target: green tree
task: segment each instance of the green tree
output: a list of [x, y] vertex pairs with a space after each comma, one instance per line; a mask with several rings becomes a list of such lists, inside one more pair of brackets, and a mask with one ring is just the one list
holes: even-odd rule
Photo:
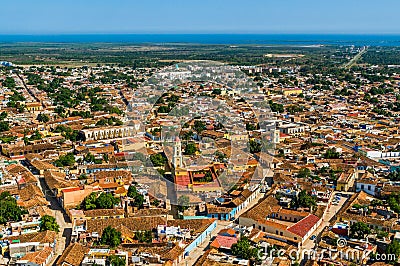
[[150, 159], [152, 163], [155, 167], [160, 167], [165, 165], [166, 161], [166, 159], [162, 154], [158, 153], [156, 154], [152, 154], [150, 157]]
[[214, 90], [213, 88], [212, 94], [217, 95], [221, 95], [221, 89], [217, 88], [215, 88]]
[[6, 77], [6, 78], [2, 83], [3, 86], [8, 88], [10, 89], [14, 89], [16, 86], [15, 80], [11, 77]]
[[84, 161], [88, 163], [96, 162], [95, 161], [95, 156], [89, 152], [89, 153], [84, 156]]
[[181, 195], [178, 199], [178, 207], [180, 211], [183, 211], [189, 208], [190, 201], [189, 197], [185, 195]]
[[196, 143], [190, 142], [186, 145], [184, 152], [185, 155], [192, 155], [196, 153], [197, 149], [196, 145], [194, 144]]
[[35, 130], [33, 134], [30, 136], [29, 140], [31, 141], [38, 140], [42, 139], [42, 137], [41, 133], [37, 130]]
[[96, 201], [97, 197], [95, 193], [92, 193], [86, 197], [81, 204], [81, 207], [85, 210], [89, 210], [96, 209]]
[[340, 158], [340, 153], [335, 150], [337, 149], [332, 148], [331, 149], [327, 149], [327, 150], [323, 156], [326, 159], [336, 159]]
[[5, 119], [8, 115], [8, 113], [4, 111], [0, 113], [0, 119], [1, 121]]
[[206, 129], [206, 126], [204, 122], [199, 120], [196, 120], [194, 124], [194, 130], [199, 134]]
[[158, 207], [160, 203], [160, 201], [156, 199], [154, 199], [151, 203], [152, 205]]
[[222, 162], [226, 161], [227, 157], [225, 154], [226, 153], [221, 152], [217, 150], [215, 153], [215, 156], [219, 162]]
[[193, 131], [188, 131], [184, 133], [182, 137], [184, 141], [185, 140], [190, 140], [193, 136], [194, 135]]
[[159, 107], [157, 112], [160, 113], [169, 113], [171, 109], [167, 106], [164, 105]]
[[246, 130], [251, 131], [258, 129], [257, 128], [257, 126], [251, 123], [246, 123]]
[[103, 230], [103, 232], [100, 241], [101, 244], [107, 245], [111, 247], [112, 248], [119, 246], [121, 243], [121, 236], [122, 236], [121, 232], [120, 232], [113, 228], [109, 226]]
[[395, 256], [395, 258], [390, 258], [391, 260], [390, 262], [394, 264], [394, 263], [398, 262], [397, 261], [400, 257], [400, 242], [396, 240], [393, 240], [388, 246], [386, 249], [385, 253], [389, 255], [392, 254], [396, 255]]
[[397, 213], [400, 213], [400, 193], [398, 193], [392, 192], [387, 201], [388, 204], [391, 209]]
[[62, 155], [54, 162], [55, 166], [60, 167], [73, 166], [75, 163], [75, 158], [73, 153], [69, 153], [65, 155]]
[[64, 117], [65, 117], [65, 111], [64, 107], [60, 106], [56, 106], [56, 108], [54, 110], [59, 116]]
[[380, 230], [378, 230], [377, 233], [377, 238], [380, 239], [387, 238], [389, 234], [388, 232]]
[[302, 168], [299, 172], [297, 176], [299, 178], [307, 178], [309, 177], [311, 173], [310, 169], [306, 168]]
[[391, 180], [392, 181], [397, 182], [395, 181], [400, 181], [400, 170], [396, 170], [398, 171], [394, 171], [388, 174], [387, 178]]
[[152, 232], [147, 230], [145, 231], [139, 231], [135, 232], [135, 239], [139, 241], [141, 243], [152, 243], [152, 237], [153, 239]]
[[78, 180], [87, 180], [87, 178], [88, 178], [86, 174], [81, 174], [78, 178]]
[[5, 121], [0, 121], [0, 132], [9, 131], [10, 129], [9, 123]]
[[357, 222], [353, 224], [352, 224], [350, 228], [350, 237], [360, 239], [365, 239], [365, 236], [371, 233], [371, 229], [368, 226], [368, 225], [362, 222]]
[[272, 112], [274, 112], [283, 113], [284, 111], [284, 106], [281, 104], [274, 103], [271, 99], [269, 102], [269, 105]]
[[136, 194], [140, 194], [137, 191], [136, 187], [134, 185], [130, 185], [132, 186], [129, 186], [127, 194], [128, 197], [134, 198], [138, 195]]
[[50, 117], [46, 114], [44, 114], [40, 113], [37, 117], [37, 119], [39, 122], [46, 123], [50, 121]]
[[298, 195], [294, 202], [295, 207], [300, 207], [311, 208], [316, 206], [316, 199], [308, 194], [305, 190], [302, 190]]
[[96, 202], [96, 208], [101, 209], [112, 209], [118, 202], [119, 204], [119, 199], [115, 198], [114, 196], [108, 193], [102, 193], [97, 197]]
[[59, 231], [59, 226], [57, 222], [56, 221], [55, 217], [47, 215], [44, 215], [40, 220], [40, 231], [48, 231], [46, 230], [54, 231], [58, 233]]
[[262, 146], [260, 142], [256, 140], [251, 140], [250, 139], [249, 144], [250, 153], [257, 153], [261, 152]]
[[132, 185], [128, 188], [128, 191], [127, 196], [134, 199], [134, 201], [133, 205], [140, 208], [141, 207], [143, 206], [144, 200], [144, 196], [142, 194], [138, 193], [136, 187]]
[[125, 266], [126, 264], [126, 259], [116, 255], [112, 255], [108, 257], [108, 260], [111, 266]]
[[19, 105], [17, 109], [19, 113], [23, 113], [25, 109], [26, 106], [22, 104], [20, 105]]
[[134, 199], [133, 205], [136, 207], [141, 208], [143, 205], [145, 200], [143, 195], [142, 194], [138, 194]]
[[252, 246], [248, 238], [246, 237], [242, 237], [237, 243], [233, 244], [231, 248], [232, 254], [239, 257], [243, 259], [249, 259], [256, 258], [258, 253], [258, 249]]
[[20, 207], [19, 207], [16, 200], [10, 193], [5, 191], [0, 194], [0, 222], [1, 224], [5, 224], [10, 221], [19, 221], [22, 219], [22, 215], [27, 212]]

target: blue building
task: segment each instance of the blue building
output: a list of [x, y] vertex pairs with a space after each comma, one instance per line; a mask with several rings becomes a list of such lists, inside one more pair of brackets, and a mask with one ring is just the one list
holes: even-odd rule
[[216, 229], [217, 225], [217, 220], [214, 220], [207, 228], [207, 229], [203, 231], [200, 235], [198, 235], [196, 239], [187, 246], [186, 247], [184, 251], [184, 253], [185, 257], [189, 256], [191, 251], [203, 243], [206, 239], [206, 238], [210, 236], [212, 232]]

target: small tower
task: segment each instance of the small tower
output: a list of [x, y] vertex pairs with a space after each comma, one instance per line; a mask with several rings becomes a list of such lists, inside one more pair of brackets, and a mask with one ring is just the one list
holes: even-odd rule
[[175, 168], [182, 167], [183, 167], [183, 160], [182, 155], [181, 142], [179, 137], [177, 136], [175, 139], [174, 144], [173, 155], [172, 162]]
[[273, 142], [274, 144], [278, 144], [280, 141], [280, 130], [274, 130], [273, 133]]

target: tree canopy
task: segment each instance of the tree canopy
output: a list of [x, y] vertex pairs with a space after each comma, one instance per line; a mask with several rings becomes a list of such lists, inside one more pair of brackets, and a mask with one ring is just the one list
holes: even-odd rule
[[0, 195], [0, 224], [4, 224], [10, 221], [19, 221], [22, 219], [22, 215], [26, 212], [21, 208], [19, 207], [15, 198], [8, 192], [2, 192]]
[[122, 236], [121, 232], [120, 232], [113, 228], [109, 226], [103, 230], [103, 232], [100, 241], [101, 244], [107, 245], [113, 248], [119, 246], [121, 243], [121, 236]]
[[233, 244], [231, 248], [232, 254], [239, 257], [243, 259], [246, 259], [257, 258], [258, 250], [257, 248], [253, 247], [252, 246], [248, 238], [246, 237], [242, 237], [237, 243]]
[[316, 199], [312, 196], [311, 196], [304, 190], [302, 190], [295, 199], [294, 202], [295, 207], [300, 207], [311, 208], [316, 206]]
[[125, 266], [126, 264], [126, 260], [123, 258], [119, 256], [115, 255], [112, 255], [108, 257], [108, 260], [111, 266]]
[[133, 205], [140, 208], [141, 207], [143, 206], [144, 200], [144, 196], [142, 194], [138, 193], [136, 187], [132, 185], [128, 188], [128, 191], [127, 196], [133, 198], [134, 200]]
[[110, 209], [114, 208], [115, 205], [119, 203], [119, 199], [108, 193], [107, 193], [102, 192], [98, 197], [96, 193], [92, 193], [85, 198], [81, 204], [81, 208], [85, 210], [98, 209]]
[[152, 237], [153, 239], [152, 232], [147, 230], [145, 231], [139, 231], [135, 232], [135, 239], [139, 241], [141, 243], [152, 243]]
[[393, 211], [400, 214], [400, 193], [395, 193], [393, 192], [389, 197], [387, 201], [388, 204]]
[[194, 123], [194, 130], [199, 134], [203, 133], [201, 132], [204, 131], [206, 129], [206, 125], [203, 121], [197, 120]]
[[371, 229], [368, 226], [368, 225], [362, 222], [357, 222], [353, 224], [352, 224], [350, 228], [350, 237], [360, 239], [365, 239], [365, 236], [371, 233]]
[[69, 153], [65, 155], [62, 155], [54, 162], [55, 166], [59, 167], [72, 166], [75, 164], [75, 158], [73, 153]]
[[44, 114], [40, 113], [37, 117], [37, 120], [40, 122], [46, 123], [50, 121], [50, 117], [46, 114]]
[[336, 150], [332, 148], [333, 149], [327, 149], [327, 150], [323, 156], [326, 159], [336, 159], [340, 158], [340, 153], [336, 151]]
[[397, 240], [393, 240], [388, 246], [386, 249], [385, 253], [389, 255], [394, 254], [395, 256], [395, 258], [390, 258], [392, 261], [389, 262], [394, 263], [400, 258], [400, 242]]
[[164, 166], [167, 161], [165, 157], [162, 154], [158, 153], [156, 154], [152, 154], [150, 157], [150, 159], [152, 163], [155, 167], [159, 167]]
[[194, 144], [196, 143], [190, 142], [186, 145], [184, 152], [185, 155], [192, 155], [196, 153], [197, 149], [196, 145]]
[[57, 222], [56, 221], [55, 217], [47, 215], [44, 215], [40, 220], [40, 231], [48, 231], [46, 230], [54, 231], [58, 233], [59, 231], [59, 226]]
[[178, 207], [181, 211], [185, 210], [189, 208], [190, 201], [189, 197], [185, 195], [181, 195], [178, 199]]

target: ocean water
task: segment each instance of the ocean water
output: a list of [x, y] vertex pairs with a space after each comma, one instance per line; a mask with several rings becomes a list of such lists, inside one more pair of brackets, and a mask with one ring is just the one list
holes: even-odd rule
[[234, 44], [283, 45], [352, 45], [361, 46], [365, 45], [370, 46], [400, 46], [400, 35], [354, 35], [324, 34], [65, 34], [61, 35], [0, 35], [0, 43], [33, 42], [56, 43], [130, 43], [139, 44], [150, 43], [154, 44], [177, 43], [208, 44]]

